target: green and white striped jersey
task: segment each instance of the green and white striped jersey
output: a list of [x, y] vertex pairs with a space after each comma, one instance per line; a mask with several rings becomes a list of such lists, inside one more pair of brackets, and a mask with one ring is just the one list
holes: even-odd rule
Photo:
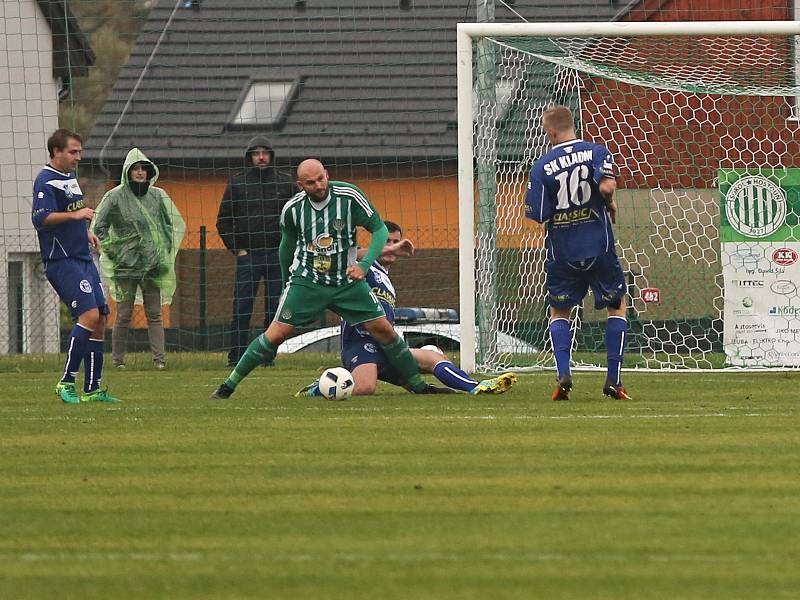
[[329, 197], [321, 203], [313, 202], [305, 192], [298, 193], [287, 202], [282, 211], [280, 222], [282, 235], [296, 238], [296, 248], [290, 270], [290, 277], [303, 277], [315, 283], [325, 285], [342, 285], [348, 282], [346, 273], [347, 267], [357, 263], [356, 226], [361, 226], [371, 232], [381, 227], [384, 221], [360, 189], [349, 183], [338, 181], [329, 181]]

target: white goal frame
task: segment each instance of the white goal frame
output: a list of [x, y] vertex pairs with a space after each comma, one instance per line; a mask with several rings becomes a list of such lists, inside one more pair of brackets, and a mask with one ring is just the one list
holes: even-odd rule
[[462, 370], [473, 372], [476, 364], [476, 329], [475, 310], [476, 306], [474, 188], [475, 183], [473, 159], [473, 40], [485, 37], [577, 37], [689, 36], [711, 35], [716, 36], [787, 35], [800, 35], [800, 21], [709, 21], [705, 22], [583, 22], [559, 23], [457, 23], [457, 90], [459, 229], [460, 359]]

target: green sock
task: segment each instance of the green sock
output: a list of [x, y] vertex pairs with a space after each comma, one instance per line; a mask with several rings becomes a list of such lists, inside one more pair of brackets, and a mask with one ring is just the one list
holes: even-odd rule
[[427, 386], [419, 373], [419, 366], [411, 353], [402, 337], [397, 336], [395, 340], [389, 344], [381, 346], [387, 358], [392, 365], [408, 383], [413, 391], [418, 391]]
[[272, 362], [276, 354], [276, 350], [267, 339], [265, 334], [259, 334], [250, 344], [225, 382], [230, 389], [235, 389], [238, 384], [258, 366], [265, 362]]

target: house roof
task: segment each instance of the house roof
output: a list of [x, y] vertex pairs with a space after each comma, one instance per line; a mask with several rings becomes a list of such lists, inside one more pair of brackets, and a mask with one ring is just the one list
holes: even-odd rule
[[90, 66], [94, 65], [96, 58], [88, 39], [81, 29], [65, 0], [37, 0], [37, 4], [45, 17], [51, 30], [53, 41], [53, 76], [63, 78], [86, 75]]
[[[292, 162], [309, 155], [351, 164], [428, 160], [453, 160], [456, 155], [456, 134], [453, 124], [456, 103], [455, 24], [475, 20], [475, 0], [320, 0], [268, 2], [261, 0], [161, 0], [151, 11], [139, 39], [87, 141], [85, 160], [118, 163], [132, 146], [144, 147], [153, 160], [175, 165], [221, 166], [241, 162], [248, 138], [263, 132], [272, 141], [278, 162]], [[282, 124], [278, 128], [232, 127], [227, 124], [253, 79], [297, 79], [297, 92]], [[506, 0], [520, 16], [532, 21], [612, 20], [620, 17], [630, 3], [624, 0]], [[497, 1], [495, 21], [517, 21], [521, 18]]]

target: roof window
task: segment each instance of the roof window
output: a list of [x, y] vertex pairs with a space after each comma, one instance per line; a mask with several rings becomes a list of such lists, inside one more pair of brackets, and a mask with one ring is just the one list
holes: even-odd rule
[[280, 127], [287, 114], [289, 106], [296, 93], [298, 80], [251, 80], [248, 84], [248, 88], [229, 121], [229, 125], [236, 127]]

